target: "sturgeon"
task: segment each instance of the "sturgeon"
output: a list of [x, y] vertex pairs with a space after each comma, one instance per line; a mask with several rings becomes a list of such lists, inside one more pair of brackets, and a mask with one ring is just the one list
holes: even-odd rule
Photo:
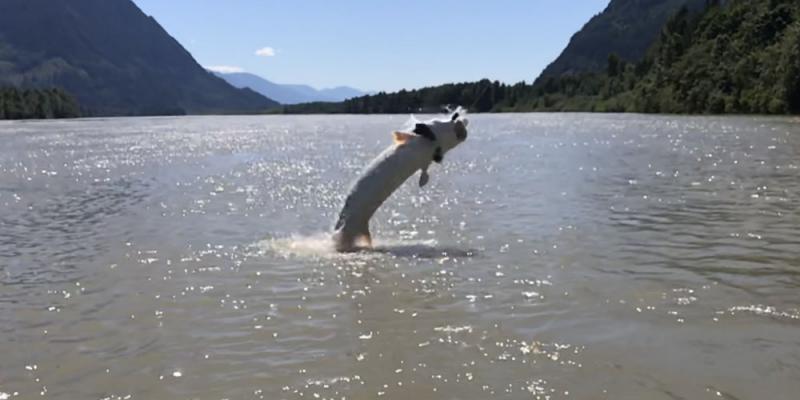
[[419, 186], [424, 187], [430, 180], [428, 169], [432, 162], [441, 163], [447, 152], [466, 140], [468, 120], [464, 116], [464, 112], [460, 108], [446, 119], [436, 119], [415, 124], [411, 132], [393, 131], [394, 143], [377, 156], [364, 170], [352, 186], [334, 228], [333, 238], [335, 249], [340, 252], [350, 252], [373, 246], [369, 228], [369, 221], [380, 206], [408, 179], [420, 170]]

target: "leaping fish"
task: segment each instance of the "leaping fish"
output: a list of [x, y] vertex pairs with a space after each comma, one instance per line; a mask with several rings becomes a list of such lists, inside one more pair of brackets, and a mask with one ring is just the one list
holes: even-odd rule
[[372, 161], [353, 185], [347, 197], [334, 228], [333, 240], [336, 250], [340, 252], [351, 252], [366, 247], [372, 247], [372, 242], [369, 227], [369, 221], [380, 206], [410, 177], [420, 170], [419, 187], [425, 186], [430, 178], [428, 171], [431, 162], [441, 163], [447, 152], [466, 140], [468, 120], [464, 117], [465, 111], [459, 108], [447, 118], [432, 120], [415, 124], [411, 132], [393, 131], [394, 143], [385, 150]]

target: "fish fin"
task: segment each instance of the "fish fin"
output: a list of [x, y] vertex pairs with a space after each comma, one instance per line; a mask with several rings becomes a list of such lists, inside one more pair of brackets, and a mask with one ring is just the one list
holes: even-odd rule
[[419, 187], [424, 187], [429, 181], [430, 176], [429, 175], [427, 171], [428, 170], [422, 170], [420, 176], [419, 183]]
[[443, 159], [443, 152], [441, 147], [437, 147], [435, 150], [433, 158], [433, 161], [437, 163], [442, 163]]
[[402, 145], [409, 141], [409, 140], [415, 136], [412, 135], [407, 133], [396, 131], [393, 134], [395, 144], [400, 145]]

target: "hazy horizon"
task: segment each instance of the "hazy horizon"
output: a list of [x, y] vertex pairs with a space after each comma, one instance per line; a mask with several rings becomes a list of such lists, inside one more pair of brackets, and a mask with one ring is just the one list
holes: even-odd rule
[[145, 13], [153, 17], [205, 67], [220, 71], [252, 73], [278, 83], [311, 85], [317, 88], [348, 86], [367, 91], [391, 91], [488, 78], [509, 83], [532, 80], [559, 55], [570, 39], [588, 20], [606, 7], [608, 0], [580, 0], [567, 4], [554, 0], [484, 4], [472, 1], [450, 1], [434, 4], [419, 1], [380, 5], [363, 0], [344, 4], [316, 1], [304, 4], [242, 0], [234, 4], [209, 0], [196, 1], [178, 0], [167, 2], [152, 0], [133, 0]]

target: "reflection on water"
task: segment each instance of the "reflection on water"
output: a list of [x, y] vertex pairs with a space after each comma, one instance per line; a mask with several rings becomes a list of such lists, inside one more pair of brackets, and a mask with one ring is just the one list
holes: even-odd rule
[[391, 141], [388, 133], [405, 122], [402, 116], [192, 117], [0, 123], [0, 400], [37, 398], [348, 399], [382, 398], [455, 399], [515, 398], [638, 399], [794, 399], [800, 390], [800, 266], [797, 256], [800, 245], [800, 124], [790, 118], [723, 118], [529, 114], [474, 116], [469, 140], [432, 171], [428, 188], [405, 184], [373, 219], [374, 249], [348, 254], [334, 253], [327, 233], [349, 184], [364, 164]]

